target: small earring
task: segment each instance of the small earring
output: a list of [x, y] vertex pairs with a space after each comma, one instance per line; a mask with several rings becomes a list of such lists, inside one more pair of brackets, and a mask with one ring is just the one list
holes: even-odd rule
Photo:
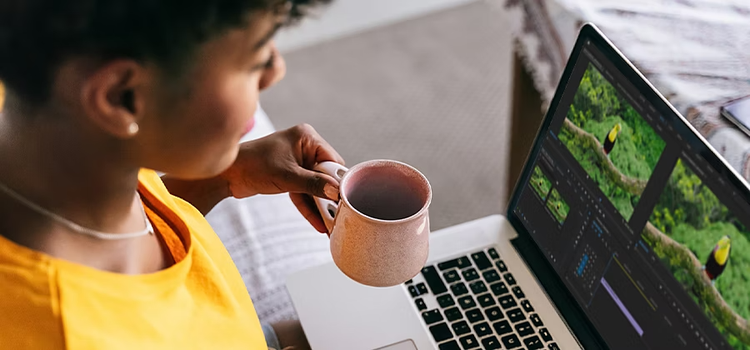
[[138, 133], [139, 129], [139, 127], [137, 123], [134, 122], [129, 125], [128, 130], [129, 135], [133, 136], [134, 135]]

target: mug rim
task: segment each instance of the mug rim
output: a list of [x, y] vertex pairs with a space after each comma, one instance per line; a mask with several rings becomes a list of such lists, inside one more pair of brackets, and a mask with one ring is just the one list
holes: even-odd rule
[[[375, 159], [359, 163], [348, 169], [342, 178], [340, 185], [340, 199], [352, 210], [364, 218], [370, 221], [383, 224], [397, 224], [413, 220], [423, 215], [428, 209], [431, 203], [432, 197], [432, 190], [430, 182], [423, 173], [414, 167], [401, 161], [385, 159]], [[345, 194], [346, 184], [350, 177], [349, 175], [355, 173], [358, 169], [374, 163], [394, 163], [408, 168], [418, 174], [427, 186], [428, 193], [426, 202], [419, 211], [407, 217], [399, 219], [393, 220], [378, 219], [363, 213], [357, 209], [350, 203], [348, 198]]]

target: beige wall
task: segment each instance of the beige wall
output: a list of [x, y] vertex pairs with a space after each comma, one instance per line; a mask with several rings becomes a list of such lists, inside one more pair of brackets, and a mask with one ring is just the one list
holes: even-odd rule
[[287, 52], [321, 42], [343, 37], [374, 28], [463, 4], [477, 0], [340, 0], [336, 0], [328, 7], [322, 8], [320, 12], [305, 19], [300, 25], [280, 31], [276, 38], [277, 44], [282, 52]]

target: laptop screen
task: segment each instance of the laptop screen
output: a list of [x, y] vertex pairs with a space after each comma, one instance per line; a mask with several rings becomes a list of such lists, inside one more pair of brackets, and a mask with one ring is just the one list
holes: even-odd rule
[[707, 148], [677, 116], [661, 114], [634, 86], [594, 43], [586, 41], [575, 60], [569, 80], [553, 110], [549, 127], [537, 141], [543, 143], [530, 163], [531, 171], [516, 198], [512, 213], [520, 220], [604, 340], [611, 348], [630, 349], [750, 349], [750, 256], [750, 207], [732, 174], [714, 167], [709, 159], [704, 158]]

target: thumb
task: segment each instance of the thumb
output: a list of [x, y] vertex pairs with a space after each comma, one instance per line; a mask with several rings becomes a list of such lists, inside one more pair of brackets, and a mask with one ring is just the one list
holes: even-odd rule
[[330, 199], [335, 201], [339, 201], [339, 182], [332, 177], [326, 174], [299, 167], [296, 172], [295, 177], [292, 181], [290, 192], [294, 192], [305, 193], [313, 196]]

